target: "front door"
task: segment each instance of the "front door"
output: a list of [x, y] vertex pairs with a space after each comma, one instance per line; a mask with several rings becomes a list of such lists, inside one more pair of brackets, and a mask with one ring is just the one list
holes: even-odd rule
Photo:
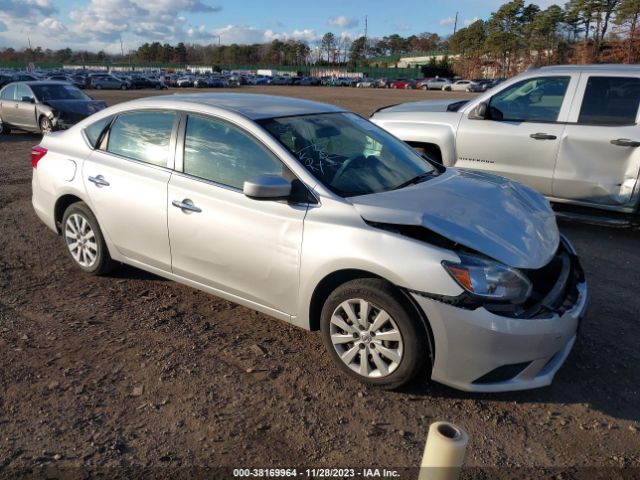
[[568, 75], [538, 77], [526, 79], [506, 87], [494, 95], [489, 102], [489, 116], [484, 119], [474, 119], [469, 117], [469, 112], [464, 113], [458, 128], [456, 144], [457, 155], [456, 166], [493, 173], [519, 181], [535, 189], [545, 195], [551, 195], [554, 167], [559, 147], [565, 128], [565, 123], [570, 107], [572, 93], [576, 87], [578, 75]]
[[307, 204], [292, 204], [285, 201], [253, 200], [241, 193], [244, 181], [265, 174], [290, 176], [289, 171], [275, 155], [247, 132], [223, 120], [205, 116], [191, 115], [187, 119], [183, 148], [178, 147], [178, 159], [182, 153], [182, 173], [174, 173], [169, 183], [168, 194], [168, 222], [171, 245], [173, 273], [221, 291], [290, 315], [295, 315], [304, 216], [307, 210]]

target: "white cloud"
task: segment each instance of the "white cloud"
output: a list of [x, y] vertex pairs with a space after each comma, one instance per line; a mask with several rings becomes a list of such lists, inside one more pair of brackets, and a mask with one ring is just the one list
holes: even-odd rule
[[472, 19], [465, 19], [464, 22], [463, 21], [465, 27], [468, 26], [477, 21], [481, 19], [477, 16]]
[[399, 24], [392, 24], [393, 29], [398, 32], [406, 32], [411, 30], [411, 26], [409, 24], [405, 23], [401, 23]]
[[441, 19], [438, 23], [442, 26], [452, 26], [454, 25], [456, 20], [455, 17], [446, 17], [448, 18]]
[[329, 25], [337, 27], [344, 29], [348, 29], [356, 27], [358, 24], [358, 20], [350, 18], [343, 16], [337, 16], [329, 18], [328, 23]]
[[61, 33], [66, 32], [67, 28], [63, 23], [53, 18], [48, 17], [38, 23], [38, 27], [52, 33]]
[[5, 23], [1, 21], [0, 22], [0, 32], [4, 32], [7, 31], [7, 27]]
[[214, 30], [214, 36], [220, 35], [220, 40], [222, 45], [239, 44], [249, 44], [271, 42], [276, 39], [281, 41], [292, 40], [297, 40], [309, 42], [313, 42], [319, 38], [315, 31], [311, 29], [295, 30], [292, 32], [279, 32], [269, 29], [261, 29], [245, 25], [227, 25], [226, 27]]

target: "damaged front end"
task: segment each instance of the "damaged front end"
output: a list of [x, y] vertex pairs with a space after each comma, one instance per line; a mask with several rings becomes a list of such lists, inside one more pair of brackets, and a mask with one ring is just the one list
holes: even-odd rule
[[579, 294], [578, 285], [585, 282], [585, 276], [575, 251], [566, 237], [561, 235], [557, 250], [548, 263], [542, 267], [533, 269], [515, 269], [494, 261], [467, 247], [423, 227], [366, 222], [371, 226], [414, 239], [455, 252], [460, 258], [483, 260], [488, 265], [494, 264], [517, 277], [512, 279], [511, 292], [515, 290], [514, 283], [521, 282], [523, 294], [500, 295], [498, 291], [499, 284], [493, 290], [485, 285], [483, 291], [479, 291], [480, 282], [474, 281], [471, 277], [465, 278], [465, 271], [461, 269], [456, 270], [459, 265], [451, 262], [443, 262], [443, 266], [463, 289], [463, 293], [457, 296], [447, 296], [408, 289], [411, 293], [436, 300], [446, 304], [469, 310], [474, 310], [481, 307], [494, 314], [517, 319], [548, 318], [554, 315], [561, 315], [577, 302]]

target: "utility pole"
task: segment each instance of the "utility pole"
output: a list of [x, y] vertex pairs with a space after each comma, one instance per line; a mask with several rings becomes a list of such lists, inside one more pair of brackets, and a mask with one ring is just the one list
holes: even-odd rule
[[363, 56], [366, 60], [367, 54], [367, 43], [368, 23], [368, 15], [365, 15], [365, 19], [364, 38], [364, 47]]
[[455, 34], [457, 30], [458, 16], [458, 12], [456, 12], [455, 16], [454, 25], [454, 29], [453, 33], [455, 36]]

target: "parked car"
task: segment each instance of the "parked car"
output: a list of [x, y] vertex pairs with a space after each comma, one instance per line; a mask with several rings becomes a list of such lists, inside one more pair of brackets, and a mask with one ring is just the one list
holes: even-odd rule
[[387, 88], [396, 89], [415, 89], [416, 84], [415, 80], [411, 79], [399, 79], [391, 81], [387, 84]]
[[14, 81], [12, 76], [1, 74], [0, 75], [0, 88], [9, 83], [10, 83]]
[[195, 78], [193, 77], [188, 76], [184, 76], [177, 79], [176, 84], [177, 87], [182, 88], [192, 87], [194, 86]]
[[447, 86], [451, 84], [451, 80], [445, 78], [439, 77], [435, 77], [424, 81], [420, 87], [423, 90], [444, 90]]
[[95, 89], [101, 90], [102, 89], [117, 89], [126, 90], [128, 87], [126, 80], [119, 79], [111, 75], [100, 75], [91, 77], [91, 86]]
[[373, 88], [377, 87], [377, 81], [376, 79], [368, 78], [362, 78], [357, 82], [356, 87], [361, 88]]
[[472, 80], [468, 80], [462, 79], [464, 80], [458, 80], [452, 83], [443, 86], [442, 89], [446, 91], [458, 91], [475, 92], [480, 91], [480, 85]]
[[314, 77], [310, 76], [312, 77], [303, 77], [300, 81], [300, 85], [305, 86], [318, 86], [321, 84], [321, 80], [317, 77]]
[[270, 83], [272, 85], [292, 85], [292, 81], [291, 77], [285, 76], [275, 76], [277, 77], [273, 77]]
[[435, 380], [463, 390], [498, 391], [531, 388], [549, 384], [572, 348], [587, 299], [587, 286], [574, 249], [559, 233], [550, 205], [532, 189], [500, 177], [443, 167], [418, 155], [414, 149], [362, 118], [334, 106], [277, 96], [226, 94], [153, 97], [115, 105], [67, 131], [53, 133], [32, 149], [33, 205], [38, 216], [50, 228], [59, 233], [68, 256], [78, 269], [90, 274], [105, 274], [120, 261], [214, 294], [310, 330], [320, 330], [329, 355], [341, 370], [366, 384], [395, 388], [426, 372]]
[[76, 87], [66, 82], [50, 81], [39, 81], [37, 82], [18, 82], [10, 83], [0, 90], [0, 133], [5, 134], [10, 133], [12, 129], [46, 134], [53, 130], [66, 129], [90, 115], [107, 107], [106, 102], [94, 100]]
[[[454, 104], [455, 112], [444, 102], [420, 102], [379, 110], [371, 119], [405, 141], [424, 150], [444, 164], [503, 175], [529, 185], [548, 197], [564, 215], [593, 218], [596, 213], [591, 208], [608, 211], [609, 221], [627, 221], [629, 214], [638, 214], [640, 198], [640, 131], [637, 126], [640, 97], [640, 67], [628, 65], [578, 65], [540, 68], [528, 71], [503, 83], [467, 103]], [[613, 212], [624, 213], [619, 219]]]
[[142, 76], [132, 76], [130, 79], [130, 88], [138, 89], [145, 88], [153, 88], [157, 90], [166, 89], [167, 87], [164, 83], [159, 80], [157, 80]]

